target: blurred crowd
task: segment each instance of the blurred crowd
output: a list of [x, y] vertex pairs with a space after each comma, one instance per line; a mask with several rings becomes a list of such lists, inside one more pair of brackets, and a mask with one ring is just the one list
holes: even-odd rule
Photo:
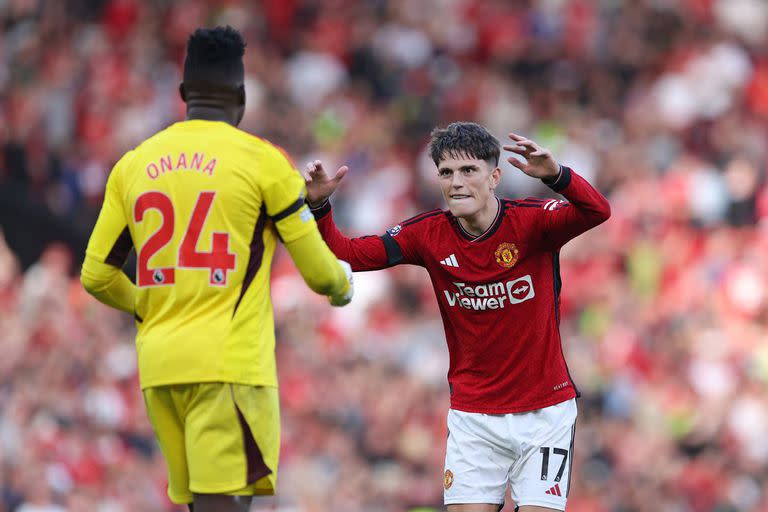
[[[109, 168], [128, 148], [184, 115], [177, 91], [186, 38], [197, 25], [231, 24], [245, 35], [248, 107], [242, 128], [285, 147], [300, 167], [311, 158], [352, 168], [335, 199], [335, 219], [350, 234], [378, 234], [420, 210], [442, 206], [433, 165], [424, 152], [431, 127], [457, 120], [477, 120], [502, 139], [511, 131], [528, 135], [587, 178], [609, 197], [614, 215], [607, 223], [568, 244], [562, 252], [562, 337], [571, 372], [582, 392], [569, 512], [768, 512], [768, 277], [768, 3], [763, 0], [81, 0], [1, 0], [0, 11], [0, 192], [87, 232], [95, 221]], [[278, 497], [258, 500], [253, 509], [289, 511], [428, 511], [441, 509], [447, 387], [447, 354], [434, 296], [423, 269], [406, 267], [356, 276], [358, 293], [351, 307], [335, 311], [307, 289], [283, 253], [273, 266], [283, 420], [283, 444]], [[54, 240], [26, 272], [11, 247], [0, 244], [0, 512], [175, 511], [165, 496], [164, 466], [145, 416], [137, 381], [132, 320], [97, 303], [82, 290], [76, 277], [82, 254]], [[514, 197], [552, 193], [504, 163], [503, 194]]]

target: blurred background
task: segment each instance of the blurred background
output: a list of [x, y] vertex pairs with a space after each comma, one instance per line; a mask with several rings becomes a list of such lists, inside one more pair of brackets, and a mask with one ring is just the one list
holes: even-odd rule
[[[582, 393], [569, 512], [768, 512], [768, 185], [768, 2], [761, 0], [0, 0], [0, 272], [0, 512], [122, 511], [178, 511], [166, 499], [164, 465], [145, 416], [136, 373], [132, 320], [93, 301], [80, 287], [77, 274], [111, 166], [126, 150], [184, 115], [177, 91], [186, 38], [199, 25], [231, 24], [245, 35], [248, 107], [242, 128], [285, 147], [298, 165], [319, 157], [331, 168], [347, 163], [352, 169], [335, 198], [335, 218], [348, 234], [378, 234], [419, 211], [443, 206], [425, 148], [431, 127], [461, 119], [483, 123], [502, 140], [510, 130], [525, 134], [549, 148], [610, 198], [614, 215], [606, 224], [567, 245], [562, 254], [562, 336], [571, 371]], [[424, 270], [406, 267], [356, 276], [358, 294], [351, 308], [333, 310], [304, 285], [284, 252], [273, 266], [283, 418], [283, 444], [278, 497], [257, 500], [254, 511], [440, 511], [448, 400], [446, 347], [434, 296]], [[552, 194], [538, 183], [505, 165], [503, 194], [513, 197]]]

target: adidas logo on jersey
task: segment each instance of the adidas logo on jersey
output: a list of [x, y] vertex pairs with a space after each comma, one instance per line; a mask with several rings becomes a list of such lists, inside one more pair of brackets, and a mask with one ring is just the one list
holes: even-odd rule
[[556, 484], [556, 485], [552, 487], [544, 493], [551, 495], [560, 496], [562, 496], [559, 486], [559, 484]]
[[459, 267], [459, 265], [455, 256], [455, 254], [452, 254], [446, 258], [444, 259], [439, 262], [443, 265], [454, 267]]

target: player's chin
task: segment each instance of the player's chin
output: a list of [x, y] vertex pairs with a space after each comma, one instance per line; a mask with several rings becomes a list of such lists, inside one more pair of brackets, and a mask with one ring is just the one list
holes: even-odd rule
[[462, 202], [453, 201], [448, 205], [451, 213], [454, 217], [459, 218], [470, 217], [476, 213], [477, 209], [473, 204], [465, 204]]

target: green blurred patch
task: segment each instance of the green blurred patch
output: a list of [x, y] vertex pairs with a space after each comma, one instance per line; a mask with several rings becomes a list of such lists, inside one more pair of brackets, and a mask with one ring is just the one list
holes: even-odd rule
[[603, 304], [596, 302], [589, 304], [583, 309], [579, 318], [579, 328], [582, 333], [591, 339], [596, 340], [602, 339], [605, 333], [611, 324], [610, 309]]
[[316, 117], [312, 125], [313, 134], [317, 142], [322, 145], [335, 143], [343, 138], [346, 134], [347, 128], [340, 116], [332, 109], [326, 109]]
[[630, 287], [635, 295], [647, 299], [653, 298], [657, 295], [661, 280], [663, 265], [661, 254], [655, 245], [646, 240], [641, 240], [633, 245], [628, 252], [626, 261], [628, 278]]

